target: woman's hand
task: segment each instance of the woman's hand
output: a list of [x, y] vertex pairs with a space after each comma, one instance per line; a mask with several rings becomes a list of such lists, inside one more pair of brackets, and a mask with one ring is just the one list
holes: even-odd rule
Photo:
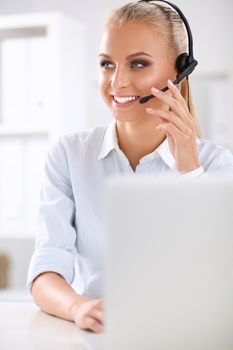
[[162, 118], [163, 122], [155, 127], [159, 130], [164, 130], [168, 141], [170, 150], [176, 162], [177, 171], [181, 173], [187, 173], [199, 167], [200, 165], [196, 144], [196, 138], [194, 122], [184, 99], [175, 85], [168, 79], [168, 92], [163, 92], [154, 88], [151, 89], [152, 94], [154, 95], [166, 105], [167, 105], [167, 110], [150, 108], [146, 109], [149, 114]]
[[84, 330], [89, 330], [98, 333], [102, 331], [103, 331], [103, 301], [100, 299], [90, 299], [86, 298], [82, 303], [72, 305], [71, 312], [71, 317], [72, 319], [79, 327], [80, 328]]

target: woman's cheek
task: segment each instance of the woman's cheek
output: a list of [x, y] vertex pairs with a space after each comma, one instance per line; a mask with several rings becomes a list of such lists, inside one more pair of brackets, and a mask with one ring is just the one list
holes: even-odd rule
[[[151, 95], [151, 89], [152, 87], [156, 87], [157, 89], [161, 89], [165, 87], [166, 85], [166, 81], [164, 77], [156, 77], [156, 75], [154, 72], [150, 72], [150, 73], [146, 78], [144, 75], [143, 84], [142, 86], [141, 84], [141, 91], [145, 92], [144, 93], [144, 96]], [[157, 108], [166, 110], [167, 106], [161, 101], [159, 100], [155, 97], [156, 98], [153, 98], [146, 103], [141, 105], [144, 106], [146, 107], [144, 108]]]
[[105, 77], [100, 77], [98, 83], [99, 91], [102, 98], [105, 102], [106, 104], [107, 102], [107, 84], [105, 79], [103, 78]]

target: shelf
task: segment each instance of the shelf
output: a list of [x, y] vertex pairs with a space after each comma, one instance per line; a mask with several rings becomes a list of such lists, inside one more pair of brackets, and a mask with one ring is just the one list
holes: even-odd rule
[[34, 240], [35, 238], [35, 232], [8, 232], [6, 233], [0, 232], [0, 240], [2, 239], [6, 240], [7, 239], [30, 239]]
[[21, 128], [23, 127], [18, 128], [14, 128], [0, 127], [0, 136], [3, 137], [45, 137], [49, 136], [50, 130], [46, 129], [32, 128]]

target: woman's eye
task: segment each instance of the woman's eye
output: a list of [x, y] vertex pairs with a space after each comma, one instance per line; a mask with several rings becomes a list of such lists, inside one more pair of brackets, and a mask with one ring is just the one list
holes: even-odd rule
[[113, 67], [113, 63], [106, 61], [102, 61], [101, 63], [100, 61], [100, 66], [104, 68], [109, 69]]
[[[134, 69], [137, 69], [142, 68], [148, 66], [148, 63], [143, 61], [133, 61], [135, 62], [131, 62], [130, 67]], [[101, 63], [100, 61], [100, 66], [104, 68], [105, 69], [111, 69], [115, 67], [114, 63], [113, 63], [109, 61], [102, 61]]]
[[139, 68], [142, 68], [147, 66], [148, 64], [146, 62], [142, 61], [134, 61], [136, 62], [132, 62], [131, 65], [132, 68], [137, 68], [135, 69]]

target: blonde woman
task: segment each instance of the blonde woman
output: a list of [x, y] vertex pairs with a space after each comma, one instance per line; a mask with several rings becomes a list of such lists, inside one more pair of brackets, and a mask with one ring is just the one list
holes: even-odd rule
[[[36, 249], [32, 258], [28, 274], [28, 287], [31, 291], [35, 301], [44, 312], [75, 322], [82, 329], [98, 332], [103, 331], [104, 311], [103, 270], [104, 242], [102, 216], [102, 201], [103, 189], [106, 178], [114, 174], [152, 174], [156, 176], [167, 173], [177, 176], [190, 177], [221, 171], [233, 172], [233, 156], [230, 151], [205, 139], [201, 139], [187, 78], [176, 86], [172, 84], [178, 74], [176, 63], [178, 56], [187, 51], [187, 34], [181, 18], [173, 8], [161, 2], [151, 2], [141, 1], [131, 3], [113, 11], [105, 23], [100, 42], [100, 89], [102, 97], [113, 117], [113, 121], [109, 126], [97, 127], [91, 130], [62, 136], [49, 153], [45, 169], [45, 179], [41, 196]], [[72, 288], [71, 284], [74, 278], [74, 262], [75, 256], [79, 258], [79, 277], [82, 282], [77, 288]], [[139, 99], [152, 93], [155, 97], [144, 104], [139, 103]], [[164, 86], [168, 86], [168, 91], [164, 92], [160, 91]]]

